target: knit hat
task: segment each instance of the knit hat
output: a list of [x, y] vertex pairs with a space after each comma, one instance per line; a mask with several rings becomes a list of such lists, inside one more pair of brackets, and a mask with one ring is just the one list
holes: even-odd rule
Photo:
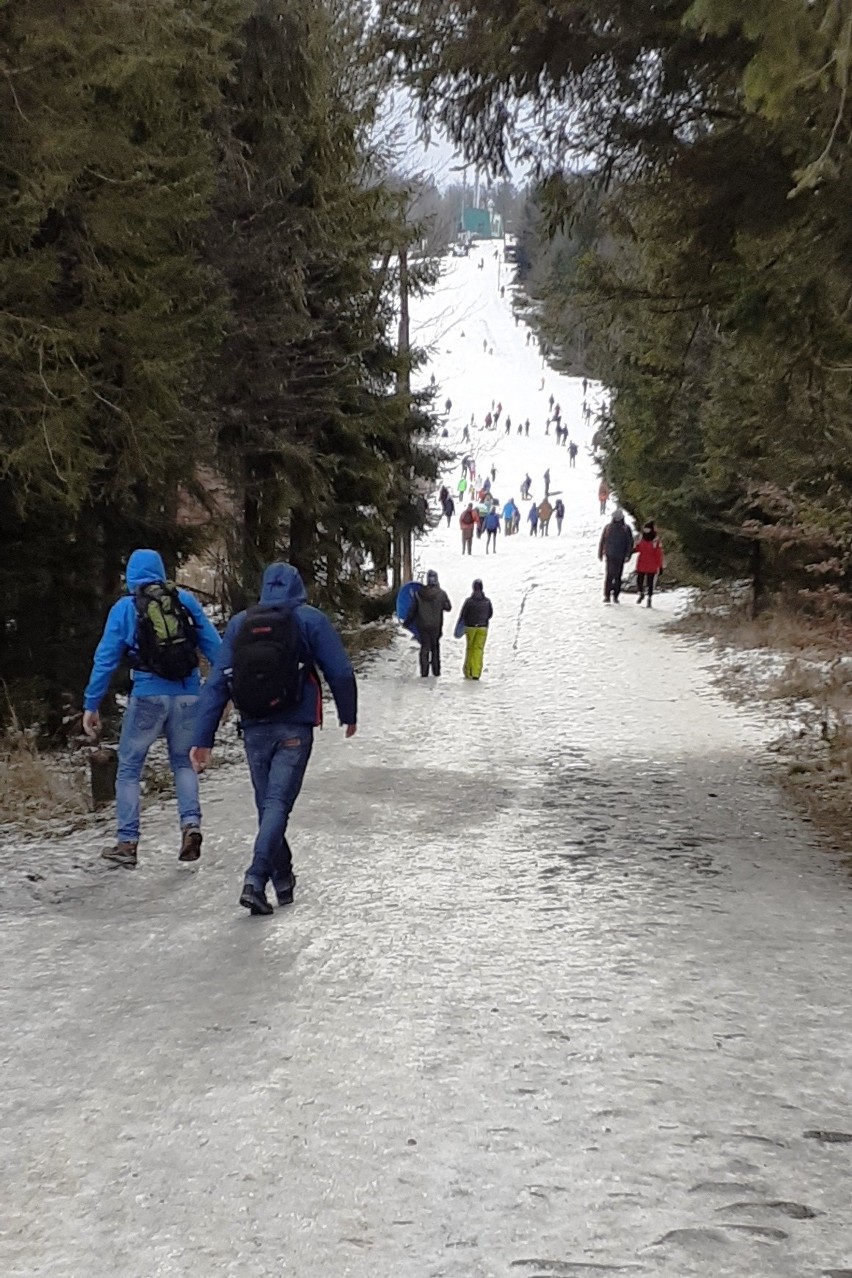
[[623, 522], [625, 518], [624, 511], [619, 507], [614, 510], [612, 518], [616, 522]]
[[439, 585], [438, 573], [434, 570], [428, 570], [426, 576], [426, 581], [428, 585]]
[[472, 588], [474, 592], [479, 591], [483, 591], [483, 583], [481, 579], [475, 579], [472, 584]]

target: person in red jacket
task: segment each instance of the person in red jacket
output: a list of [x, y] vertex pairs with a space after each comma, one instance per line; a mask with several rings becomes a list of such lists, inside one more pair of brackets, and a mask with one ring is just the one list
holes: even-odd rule
[[643, 525], [641, 534], [636, 544], [637, 562], [636, 566], [638, 593], [637, 604], [642, 604], [647, 592], [647, 607], [651, 608], [654, 588], [657, 576], [664, 570], [665, 558], [662, 543], [657, 533], [654, 521], [648, 521]]

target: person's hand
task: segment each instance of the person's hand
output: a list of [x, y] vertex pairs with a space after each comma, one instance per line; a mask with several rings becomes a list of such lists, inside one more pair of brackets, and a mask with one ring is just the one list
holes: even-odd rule
[[97, 740], [100, 735], [101, 727], [99, 712], [87, 710], [83, 712], [82, 724], [83, 730], [86, 736], [93, 740]]
[[357, 730], [357, 724], [347, 724], [345, 730], [345, 739], [350, 739], [356, 734]]
[[211, 748], [193, 746], [189, 753], [190, 761], [194, 771], [199, 774], [203, 772], [208, 766], [212, 752]]

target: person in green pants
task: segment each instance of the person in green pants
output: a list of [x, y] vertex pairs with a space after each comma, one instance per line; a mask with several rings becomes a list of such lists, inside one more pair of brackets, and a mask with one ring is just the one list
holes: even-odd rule
[[489, 623], [493, 615], [493, 607], [490, 600], [485, 596], [482, 581], [476, 578], [473, 583], [471, 596], [465, 601], [461, 611], [459, 620], [464, 629], [466, 640], [466, 648], [463, 672], [465, 679], [478, 680], [482, 675], [484, 653], [488, 632]]

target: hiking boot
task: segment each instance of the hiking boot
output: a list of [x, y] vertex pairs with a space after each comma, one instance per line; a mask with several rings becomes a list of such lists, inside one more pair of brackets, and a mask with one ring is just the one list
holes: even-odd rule
[[101, 854], [102, 858], [114, 865], [121, 865], [134, 869], [137, 865], [137, 843], [129, 841], [119, 841], [111, 848], [105, 849]]
[[296, 876], [291, 872], [289, 880], [280, 886], [276, 884], [275, 887], [278, 905], [281, 906], [292, 904], [294, 900], [294, 890], [296, 883]]
[[251, 915], [268, 915], [273, 913], [273, 907], [268, 901], [264, 892], [247, 882], [243, 887], [238, 903], [250, 911]]
[[202, 833], [197, 827], [185, 827], [182, 832], [182, 840], [178, 860], [182, 862], [193, 862], [199, 860], [201, 853]]
[[641, 605], [644, 600], [644, 594], [639, 592], [637, 599], [637, 605]]
[[652, 607], [652, 598], [650, 595], [647, 600], [647, 607], [650, 608]]

